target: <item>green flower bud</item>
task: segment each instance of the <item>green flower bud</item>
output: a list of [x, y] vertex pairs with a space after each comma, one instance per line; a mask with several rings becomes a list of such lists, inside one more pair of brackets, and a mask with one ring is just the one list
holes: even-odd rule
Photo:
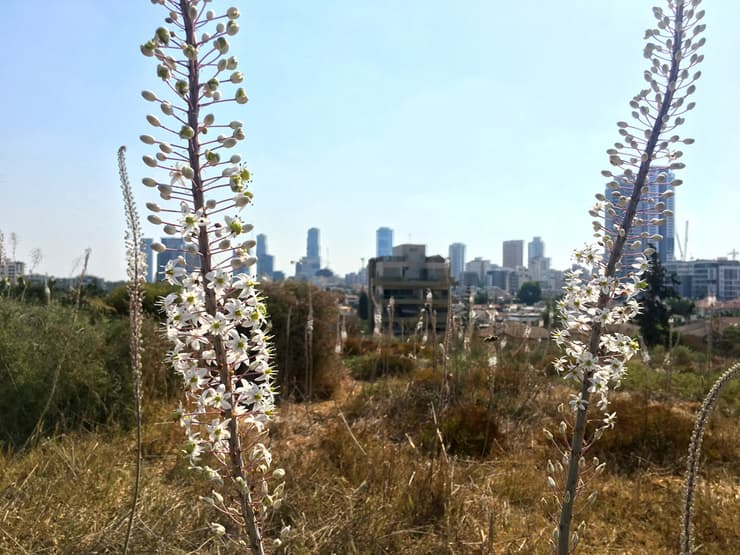
[[190, 60], [196, 60], [198, 55], [198, 48], [193, 45], [189, 44], [185, 44], [182, 48], [183, 54]]
[[192, 180], [194, 177], [194, 171], [191, 167], [186, 165], [181, 168], [181, 172], [183, 177], [186, 179]]
[[236, 57], [232, 56], [227, 59], [226, 64], [226, 69], [231, 70], [235, 70], [238, 66], [238, 62]]
[[242, 72], [236, 71], [230, 75], [230, 80], [232, 83], [237, 84], [242, 82], [244, 77]]
[[206, 115], [203, 122], [205, 126], [212, 126], [215, 120], [215, 116], [213, 114], [210, 114]]
[[183, 125], [180, 131], [179, 135], [181, 139], [186, 139], [188, 140], [193, 138], [195, 134], [191, 126]]
[[227, 11], [227, 16], [231, 21], [240, 17], [240, 12], [238, 8], [236, 7], [230, 7]]
[[236, 102], [240, 104], [244, 104], [248, 102], [248, 98], [246, 93], [244, 89], [243, 88], [239, 88], [236, 92], [235, 98]]
[[[229, 49], [229, 44], [225, 37], [220, 37], [215, 41], [214, 46], [221, 54], [225, 54]], [[227, 61], [227, 65], [228, 67], [228, 63]]]
[[236, 35], [239, 31], [239, 24], [234, 21], [229, 21], [226, 26], [226, 31], [228, 35], [232, 36]]
[[148, 57], [149, 57], [153, 56], [156, 46], [154, 42], [150, 40], [140, 46], [141, 53]]
[[157, 66], [157, 76], [162, 79], [166, 80], [170, 79], [171, 75], [170, 69], [165, 65], [161, 64]]
[[178, 93], [182, 96], [186, 95], [189, 89], [187, 81], [182, 80], [178, 80], [175, 85], [175, 88]]
[[168, 45], [170, 40], [170, 31], [164, 27], [160, 27], [156, 30], [155, 35], [157, 40], [164, 45]]

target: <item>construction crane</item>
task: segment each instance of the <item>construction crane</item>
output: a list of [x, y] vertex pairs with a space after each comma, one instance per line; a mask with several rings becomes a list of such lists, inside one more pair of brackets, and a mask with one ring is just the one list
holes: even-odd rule
[[679, 249], [682, 261], [686, 260], [688, 253], [687, 243], [688, 241], [688, 234], [689, 222], [688, 219], [685, 223], [685, 230], [683, 244], [680, 239], [680, 238], [676, 232], [675, 237]]
[[727, 254], [730, 256], [731, 256], [733, 261], [735, 261], [737, 257], [738, 254], [740, 254], [737, 250], [733, 248], [734, 249]]

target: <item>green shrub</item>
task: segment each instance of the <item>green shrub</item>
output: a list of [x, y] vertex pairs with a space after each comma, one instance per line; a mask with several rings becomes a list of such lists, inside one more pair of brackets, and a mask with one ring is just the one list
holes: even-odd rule
[[415, 367], [415, 361], [407, 356], [398, 355], [393, 353], [388, 350], [384, 350], [379, 353], [377, 351], [360, 356], [348, 361], [351, 373], [354, 378], [361, 380], [371, 381], [383, 376], [401, 375], [411, 373]]
[[6, 300], [0, 302], [0, 379], [4, 385], [0, 393], [0, 442], [16, 446], [22, 444], [31, 436], [38, 425], [40, 434], [81, 429], [91, 429], [101, 424], [116, 423], [128, 426], [132, 420], [132, 402], [131, 373], [127, 366], [128, 359], [121, 354], [129, 339], [101, 321], [92, 326], [86, 313], [81, 313], [75, 322], [72, 309], [58, 305], [44, 306], [23, 304]]
[[494, 443], [502, 437], [495, 415], [485, 407], [469, 403], [453, 405], [444, 412], [439, 423], [441, 434], [449, 453], [458, 455], [474, 457], [481, 457], [489, 454]]
[[[340, 385], [342, 374], [338, 356], [335, 352], [338, 316], [337, 300], [334, 295], [303, 282], [289, 280], [281, 283], [264, 283], [259, 286], [266, 299], [271, 325], [270, 331], [275, 352], [274, 363], [278, 372], [277, 381], [283, 396], [299, 400], [310, 398], [330, 398]], [[307, 328], [309, 305], [309, 289], [313, 311], [313, 325], [312, 340], [309, 350]]]

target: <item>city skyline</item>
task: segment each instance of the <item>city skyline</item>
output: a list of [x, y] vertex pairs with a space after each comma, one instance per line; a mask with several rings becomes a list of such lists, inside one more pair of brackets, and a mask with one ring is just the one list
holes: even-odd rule
[[[248, 105], [227, 108], [223, 117], [244, 120], [248, 138], [241, 151], [253, 174], [254, 206], [246, 208], [244, 218], [269, 237], [276, 268], [291, 274], [290, 262], [303, 256], [306, 228], [317, 224], [323, 232], [322, 256], [338, 274], [356, 271], [375, 250], [375, 231], [379, 223], [394, 230], [395, 243], [423, 243], [429, 252], [444, 255], [452, 239], [464, 242], [471, 257], [480, 256], [498, 263], [499, 245], [505, 238], [543, 236], [553, 268], [567, 268], [572, 250], [593, 239], [588, 210], [605, 183], [599, 172], [610, 167], [605, 152], [618, 138], [615, 121], [629, 119], [629, 99], [644, 86], [643, 31], [655, 21], [644, 1], [630, 0], [593, 7], [591, 1], [575, 0], [566, 6], [543, 2], [536, 11], [521, 3], [504, 5], [472, 0], [463, 5], [438, 2], [305, 4], [290, 0], [280, 3], [244, 3], [241, 22], [250, 31], [233, 40], [232, 49], [245, 69]], [[43, 250], [38, 272], [68, 277], [88, 246], [92, 248], [89, 272], [112, 280], [125, 278], [124, 225], [115, 161], [118, 146], [127, 144], [129, 172], [139, 208], [160, 199], [139, 183], [147, 173], [138, 136], [149, 131], [144, 117], [152, 108], [140, 96], [141, 89], [160, 87], [150, 62], [137, 51], [157, 25], [157, 7], [79, 0], [48, 4], [41, 19], [36, 6], [20, 0], [6, 0], [2, 26], [9, 43], [24, 44], [24, 56], [5, 56], [1, 69], [24, 85], [0, 90], [0, 102], [9, 107], [0, 146], [0, 230], [18, 235], [17, 259], [29, 261], [32, 248]], [[718, 258], [740, 248], [740, 224], [732, 213], [740, 198], [734, 178], [740, 116], [734, 106], [734, 84], [740, 84], [740, 68], [725, 62], [725, 53], [740, 50], [733, 22], [740, 18], [740, 4], [725, 2], [707, 14], [707, 45], [695, 99], [697, 106], [680, 133], [697, 141], [684, 149], [677, 230], [691, 222], [688, 258]], [[141, 210], [144, 236], [158, 235]], [[27, 60], [43, 60], [44, 72], [33, 70]], [[58, 45], [75, 54], [70, 64]], [[512, 47], [517, 54], [503, 57], [496, 54]], [[54, 84], [54, 102], [49, 102], [49, 83]], [[36, 30], [33, 42], [26, 38], [28, 28]], [[67, 82], [84, 83], [84, 87], [60, 86]], [[281, 48], [269, 48], [278, 36]]]

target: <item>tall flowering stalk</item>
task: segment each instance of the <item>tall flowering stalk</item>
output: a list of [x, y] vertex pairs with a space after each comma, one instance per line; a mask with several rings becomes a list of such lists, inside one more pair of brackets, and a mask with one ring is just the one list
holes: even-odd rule
[[[271, 362], [272, 353], [265, 330], [267, 311], [248, 269], [256, 260], [247, 254], [255, 243], [244, 237], [253, 227], [242, 220], [239, 212], [251, 202], [250, 173], [238, 154], [227, 154], [245, 136], [242, 121], [218, 122], [211, 110], [229, 101], [244, 105], [247, 100], [236, 58], [228, 55], [230, 38], [239, 32], [239, 10], [232, 6], [219, 16], [202, 0], [151, 0], [167, 9], [166, 26], [157, 28], [152, 39], [141, 46], [141, 53], [158, 61], [156, 73], [169, 91], [165, 98], [146, 90], [141, 96], [157, 105], [166, 120], [150, 114], [146, 119], [163, 137], [141, 136], [143, 142], [156, 148], [156, 153], [142, 157], [146, 165], [170, 176], [170, 179], [147, 177], [142, 183], [158, 189], [161, 197], [175, 206], [167, 209], [148, 202], [149, 222], [162, 225], [164, 233], [183, 239], [180, 255], [165, 266], [165, 279], [181, 289], [162, 300], [167, 317], [167, 334], [172, 343], [169, 359], [184, 381], [185, 398], [175, 413], [187, 437], [185, 452], [193, 468], [201, 471], [215, 483], [213, 494], [202, 499], [223, 515], [221, 521], [210, 524], [215, 534], [249, 547], [252, 553], [264, 554], [262, 525], [267, 509], [279, 502], [284, 473], [281, 468], [269, 474], [272, 456], [265, 443], [266, 425], [274, 411], [275, 375]], [[199, 259], [198, 267], [189, 267], [186, 259]], [[155, 242], [153, 248], [162, 253], [167, 247]], [[237, 85], [236, 91], [226, 93], [231, 85]]]
[[142, 360], [143, 287], [147, 270], [145, 260], [141, 251], [142, 245], [142, 236], [138, 212], [128, 176], [125, 160], [125, 149], [123, 145], [118, 152], [119, 173], [127, 225], [125, 240], [127, 259], [127, 269], [129, 300], [130, 335], [131, 339], [130, 353], [134, 384], [136, 428], [136, 457], [134, 485], [132, 495], [132, 501], [123, 549], [125, 555], [128, 551], [139, 495], [141, 479], [142, 453], [142, 384], [141, 376]]
[[[609, 179], [609, 196], [597, 193], [597, 203], [591, 211], [598, 244], [576, 251], [575, 260], [591, 270], [587, 279], [572, 272], [567, 278], [564, 297], [558, 307], [564, 327], [553, 335], [564, 354], [554, 365], [567, 381], [575, 382], [577, 391], [569, 400], [575, 420], [570, 434], [566, 422], [560, 423], [560, 431], [568, 444], [568, 450], [563, 456], [565, 475], [559, 484], [556, 478], [556, 465], [548, 463], [548, 482], [554, 491], [560, 511], [559, 523], [552, 536], [558, 554], [565, 555], [579, 543], [579, 530], [571, 533], [574, 505], [583, 483], [579, 473], [603, 471], [603, 463], [594, 462], [594, 468], [588, 468], [583, 455], [605, 430], [614, 426], [615, 413], [608, 413], [608, 393], [611, 388], [618, 387], [625, 372], [625, 364], [639, 349], [639, 344], [628, 336], [610, 331], [613, 326], [628, 322], [640, 311], [635, 295], [646, 286], [640, 277], [653, 250], [644, 243], [662, 238], [643, 231], [638, 238], [631, 236], [632, 226], [659, 225], [664, 218], [673, 216], [660, 200], [644, 198], [649, 189], [648, 173], [656, 161], [670, 170], [682, 169], [685, 164], [676, 161], [683, 154], [672, 147], [677, 143], [691, 144], [694, 140], [668, 134], [684, 122], [683, 114], [695, 106], [684, 101], [695, 91], [694, 82], [701, 74], [690, 70], [704, 58], [696, 52], [705, 41], [697, 36], [706, 28], [699, 23], [705, 12], [695, 10], [701, 0], [668, 0], [666, 13], [660, 8], [653, 8], [658, 27], [647, 31], [644, 55], [651, 63], [644, 75], [649, 86], [632, 99], [634, 124], [618, 122], [620, 141], [607, 151], [610, 163], [617, 168], [620, 176], [608, 171], [601, 172]], [[593, 398], [603, 417], [590, 437], [585, 433]], [[657, 211], [655, 222], [645, 222], [636, 216], [641, 201], [652, 203]], [[658, 180], [672, 179], [665, 184], [669, 189], [682, 183], [667, 172]], [[617, 221], [608, 228], [601, 221], [607, 216]], [[633, 264], [623, 267], [623, 257], [626, 253]], [[627, 195], [623, 191], [624, 182], [631, 184]], [[546, 430], [547, 437], [553, 439], [553, 434]]]

